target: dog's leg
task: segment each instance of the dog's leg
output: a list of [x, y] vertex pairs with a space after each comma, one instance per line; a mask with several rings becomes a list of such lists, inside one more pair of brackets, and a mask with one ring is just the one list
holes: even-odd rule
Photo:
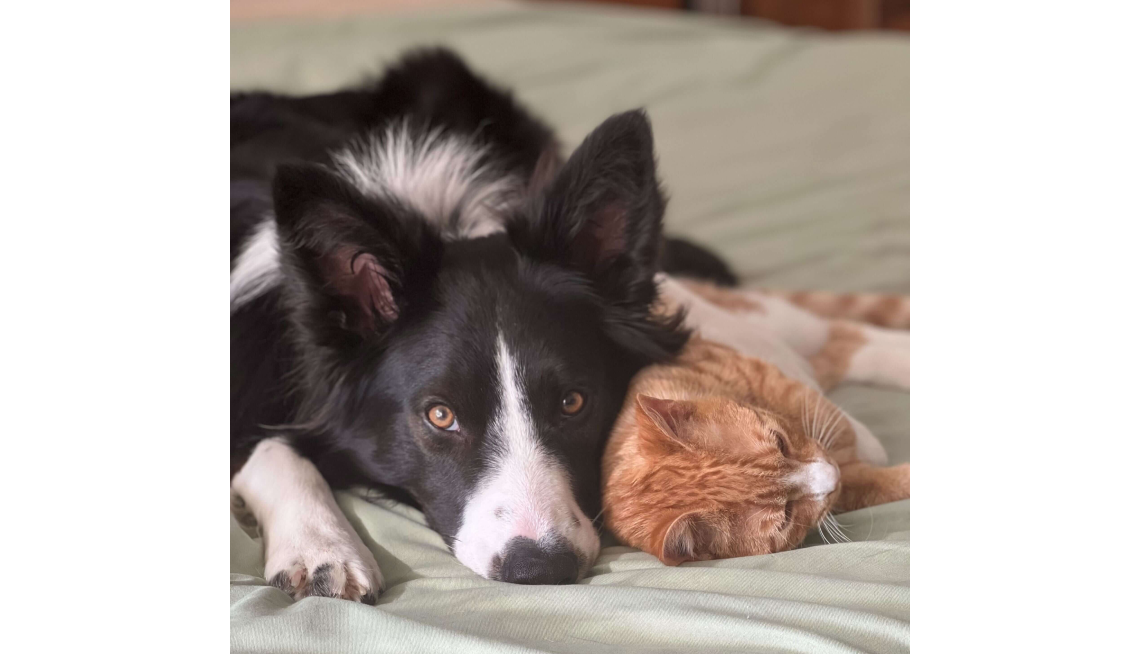
[[[253, 515], [263, 539], [265, 559], [265, 579], [296, 599], [308, 596], [334, 597], [374, 604], [384, 584], [376, 560], [349, 523], [337, 504], [328, 485], [314, 465], [279, 439], [268, 439], [259, 443], [248, 460], [230, 482], [234, 507]], [[239, 519], [248, 528], [252, 523], [246, 515]]]

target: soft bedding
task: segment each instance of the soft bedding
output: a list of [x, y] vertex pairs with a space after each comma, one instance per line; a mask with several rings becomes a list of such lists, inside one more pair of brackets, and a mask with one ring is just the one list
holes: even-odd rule
[[[360, 80], [410, 46], [442, 43], [460, 52], [477, 70], [510, 87], [572, 146], [614, 111], [645, 105], [653, 122], [663, 180], [671, 198], [666, 220], [669, 231], [706, 244], [725, 256], [748, 284], [782, 288], [909, 292], [909, 52], [906, 37], [880, 34], [835, 35], [661, 12], [550, 5], [496, 5], [458, 11], [385, 13], [322, 21], [281, 21], [236, 25], [231, 31], [231, 88], [305, 93], [326, 91]], [[909, 501], [885, 505], [839, 516], [853, 543], [825, 544], [816, 534], [795, 552], [667, 567], [651, 556], [603, 539], [604, 551], [585, 580], [574, 586], [528, 587], [483, 580], [456, 561], [416, 510], [388, 501], [341, 492], [338, 502], [379, 561], [389, 587], [374, 607], [318, 597], [295, 602], [263, 580], [260, 545], [231, 518], [231, 645], [234, 652], [694, 652], [893, 652], [909, 650]], [[894, 463], [909, 461], [909, 397], [906, 393], [845, 387], [831, 397], [878, 433]]]

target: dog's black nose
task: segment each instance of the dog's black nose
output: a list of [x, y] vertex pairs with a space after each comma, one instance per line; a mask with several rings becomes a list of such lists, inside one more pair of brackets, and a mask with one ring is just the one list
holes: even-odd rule
[[498, 580], [510, 583], [540, 585], [570, 584], [577, 581], [579, 564], [579, 559], [567, 543], [558, 542], [543, 546], [529, 538], [517, 537], [508, 542], [501, 563]]

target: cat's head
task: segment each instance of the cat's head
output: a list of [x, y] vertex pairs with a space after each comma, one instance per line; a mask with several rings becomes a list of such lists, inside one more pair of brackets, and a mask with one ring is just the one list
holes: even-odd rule
[[727, 399], [670, 400], [638, 395], [636, 413], [639, 446], [655, 466], [646, 475], [644, 488], [662, 491], [643, 515], [648, 543], [638, 544], [671, 566], [686, 561], [764, 554], [796, 547], [831, 509], [840, 491], [840, 470], [823, 446], [808, 433], [807, 423], [755, 407], [742, 405]]

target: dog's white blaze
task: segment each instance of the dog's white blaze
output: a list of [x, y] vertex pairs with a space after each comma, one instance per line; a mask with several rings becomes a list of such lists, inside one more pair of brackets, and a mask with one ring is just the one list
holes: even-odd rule
[[230, 276], [231, 313], [246, 303], [266, 292], [279, 282], [280, 276], [278, 237], [275, 219], [270, 216], [257, 225], [236, 260]]
[[480, 237], [503, 230], [502, 214], [507, 207], [521, 198], [521, 183], [517, 178], [503, 174], [488, 165], [488, 148], [463, 137], [446, 134], [439, 130], [419, 134], [401, 122], [334, 155], [334, 159], [341, 173], [365, 193], [388, 199], [395, 198], [415, 209], [440, 227], [444, 238], [454, 240]]
[[489, 466], [484, 480], [466, 504], [460, 528], [456, 535], [455, 554], [462, 563], [484, 577], [490, 577], [494, 555], [502, 555], [505, 544], [517, 535], [537, 540], [556, 534], [565, 538], [588, 562], [592, 562], [600, 550], [600, 541], [590, 521], [581, 510], [574, 498], [568, 473], [543, 447], [538, 439], [522, 383], [523, 375], [500, 332], [497, 343], [497, 374], [501, 396], [498, 408], [489, 430], [491, 439], [497, 439], [499, 449]]

